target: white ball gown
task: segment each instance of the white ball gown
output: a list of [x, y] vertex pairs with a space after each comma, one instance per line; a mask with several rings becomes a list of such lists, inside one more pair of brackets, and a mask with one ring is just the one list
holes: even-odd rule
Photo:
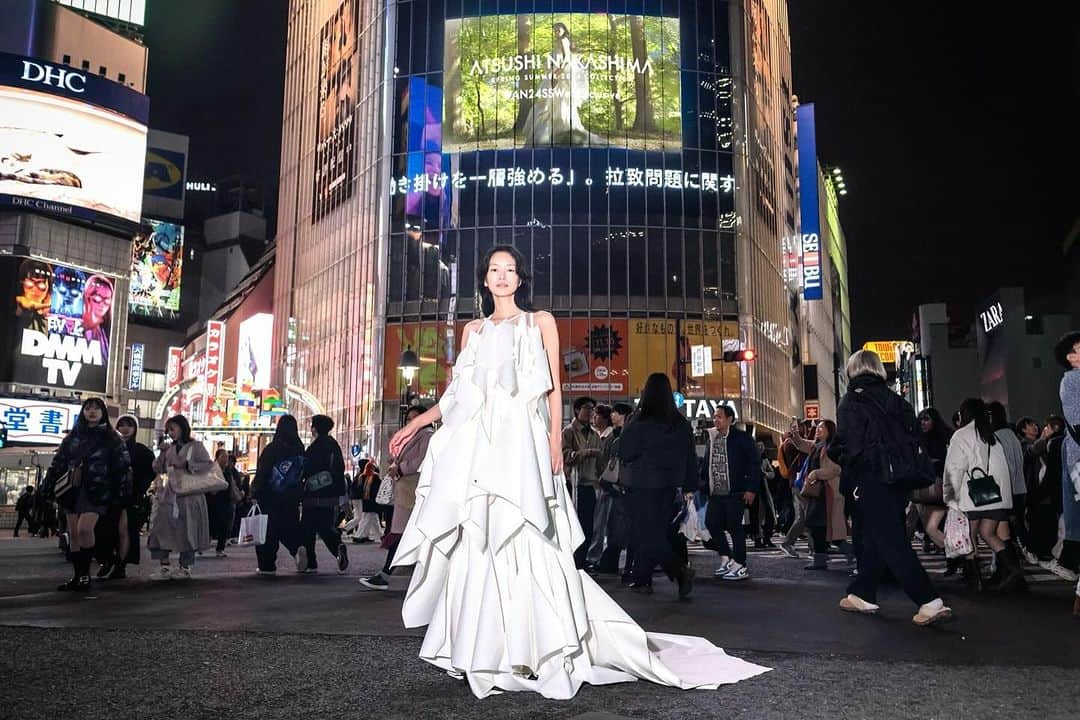
[[452, 382], [440, 402], [444, 425], [432, 436], [417, 489], [415, 509], [398, 547], [394, 566], [415, 566], [401, 613], [406, 627], [428, 626], [419, 656], [457, 677], [464, 676], [477, 698], [504, 691], [533, 691], [554, 699], [570, 699], [583, 683], [606, 684], [642, 679], [685, 689], [713, 689], [764, 673], [769, 669], [733, 657], [703, 638], [645, 632], [586, 574], [575, 569], [573, 551], [584, 538], [562, 476], [551, 475], [547, 397], [552, 381], [540, 331], [530, 313], [496, 324], [487, 320], [471, 335], [454, 368]]

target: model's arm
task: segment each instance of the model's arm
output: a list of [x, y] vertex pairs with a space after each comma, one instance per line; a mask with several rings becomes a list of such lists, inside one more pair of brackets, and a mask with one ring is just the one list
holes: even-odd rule
[[552, 389], [548, 396], [548, 403], [550, 418], [549, 439], [553, 475], [563, 471], [562, 436], [562, 402], [559, 358], [560, 346], [557, 326], [554, 318], [550, 313], [540, 312], [535, 316], [541, 332], [544, 347], [547, 354], [552, 381]]

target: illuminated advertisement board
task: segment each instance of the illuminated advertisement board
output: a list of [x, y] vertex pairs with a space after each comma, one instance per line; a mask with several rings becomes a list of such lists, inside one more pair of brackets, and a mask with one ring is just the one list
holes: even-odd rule
[[237, 351], [236, 380], [237, 387], [249, 386], [253, 390], [261, 390], [270, 387], [270, 340], [273, 329], [273, 316], [269, 313], [260, 313], [246, 319], [239, 326], [239, 346]]
[[64, 404], [39, 400], [12, 398], [0, 398], [0, 423], [4, 424], [8, 432], [8, 441], [12, 443], [59, 445], [65, 433], [73, 427], [81, 408], [79, 404]]
[[184, 229], [182, 225], [154, 220], [149, 220], [141, 233], [135, 236], [133, 245], [129, 299], [129, 310], [131, 314], [152, 317], [176, 318], [180, 308]]
[[798, 131], [798, 147], [800, 194], [801, 232], [800, 248], [802, 259], [802, 274], [803, 296], [806, 301], [823, 299], [821, 229], [818, 186], [818, 163], [816, 151], [815, 117], [813, 104], [799, 105], [796, 111]]
[[331, 17], [325, 23], [320, 34], [318, 89], [318, 115], [316, 125], [316, 150], [313, 201], [313, 222], [327, 214], [352, 194], [354, 155], [353, 142], [355, 134], [354, 122], [359, 82], [359, 60], [357, 56], [357, 24], [359, 0], [343, 0]]
[[0, 206], [105, 222], [127, 229], [138, 223], [141, 211], [146, 145], [148, 103], [146, 97], [124, 86], [98, 76], [20, 56], [0, 53]]
[[527, 15], [497, 15], [447, 20], [445, 27], [446, 90], [444, 94], [445, 150], [449, 152], [476, 150], [555, 146], [617, 146], [645, 150], [678, 150], [681, 146], [680, 31], [678, 18], [592, 13], [531, 13]]
[[105, 392], [111, 339], [114, 282], [111, 278], [85, 270], [35, 259], [11, 257], [0, 262], [0, 271], [8, 282], [6, 335], [8, 341], [0, 355], [0, 380], [26, 384]]

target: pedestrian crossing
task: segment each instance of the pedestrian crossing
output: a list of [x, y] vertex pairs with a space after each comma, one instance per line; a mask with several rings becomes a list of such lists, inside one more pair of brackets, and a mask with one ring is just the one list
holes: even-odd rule
[[[926, 553], [921, 540], [912, 540], [912, 546], [925, 570], [932, 577], [944, 577], [947, 567], [947, 561], [944, 554]], [[1024, 563], [1026, 581], [1030, 583], [1069, 582], [1041, 566]], [[774, 538], [775, 548], [757, 548], [748, 540], [747, 554], [754, 557], [788, 558], [779, 547], [779, 538]], [[979, 559], [983, 567], [984, 575], [989, 576], [993, 552], [980, 544], [979, 549]], [[835, 567], [847, 567], [847, 561], [843, 554], [833, 547], [829, 557], [829, 565]], [[810, 558], [809, 540], [801, 539], [794, 545], [801, 559], [805, 560]], [[711, 554], [715, 551], [706, 549], [699, 543], [691, 543], [688, 548], [691, 555], [703, 554]]]

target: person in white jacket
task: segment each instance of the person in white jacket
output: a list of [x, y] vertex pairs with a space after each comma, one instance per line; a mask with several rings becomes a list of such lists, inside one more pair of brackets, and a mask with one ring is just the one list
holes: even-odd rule
[[[1013, 546], [1001, 540], [997, 532], [999, 523], [1008, 522], [1012, 503], [1012, 488], [1009, 465], [1001, 444], [994, 432], [986, 404], [976, 397], [963, 400], [960, 410], [960, 427], [953, 436], [946, 457], [943, 493], [946, 505], [964, 513], [970, 522], [974, 548], [979, 537], [994, 551], [1001, 572], [997, 583], [985, 585], [985, 589], [995, 591], [1007, 591], [1015, 589], [1024, 582], [1021, 561]], [[996, 485], [998, 498], [990, 503], [984, 497], [978, 506], [972, 496], [972, 481], [982, 478], [983, 474], [992, 478]], [[974, 589], [984, 589], [984, 583], [974, 550], [965, 560], [969, 585]]]

